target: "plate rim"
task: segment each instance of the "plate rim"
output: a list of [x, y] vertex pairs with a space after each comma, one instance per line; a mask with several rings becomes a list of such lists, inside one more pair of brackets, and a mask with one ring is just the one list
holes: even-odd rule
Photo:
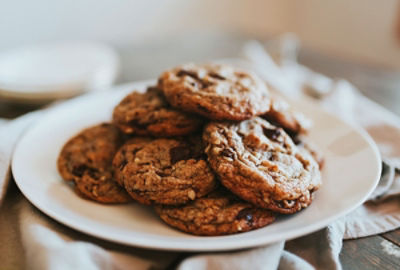
[[[359, 126], [337, 117], [316, 104], [312, 104], [313, 107], [318, 106], [318, 109], [335, 118], [343, 124], [349, 129], [355, 132], [364, 139], [374, 154], [374, 157], [377, 163], [377, 169], [374, 182], [371, 181], [371, 185], [369, 189], [359, 201], [351, 206], [331, 216], [299, 230], [293, 230], [286, 234], [285, 238], [269, 236], [273, 240], [267, 241], [263, 238], [257, 238], [247, 239], [245, 243], [241, 243], [230, 247], [230, 242], [224, 243], [224, 241], [214, 241], [228, 238], [232, 235], [205, 237], [200, 235], [199, 239], [212, 239], [213, 245], [209, 245], [193, 247], [194, 246], [183, 245], [186, 240], [182, 238], [181, 242], [177, 241], [171, 242], [169, 246], [150, 241], [147, 242], [145, 238], [141, 238], [135, 243], [121, 239], [116, 239], [108, 235], [102, 235], [93, 231], [85, 225], [77, 226], [75, 222], [69, 220], [61, 214], [57, 213], [54, 209], [49, 209], [39, 203], [24, 189], [23, 185], [18, 179], [18, 173], [14, 174], [16, 165], [15, 153], [19, 153], [21, 144], [38, 124], [31, 126], [20, 138], [14, 150], [11, 167], [14, 175], [15, 182], [23, 195], [41, 212], [55, 221], [72, 229], [94, 237], [115, 243], [141, 248], [171, 251], [191, 252], [196, 251], [227, 251], [260, 246], [274, 243], [279, 241], [288, 240], [312, 233], [328, 225], [339, 218], [351, 212], [363, 203], [373, 191], [376, 187], [379, 181], [381, 169], [381, 156], [377, 146], [370, 135], [363, 129]], [[91, 99], [95, 96], [103, 93], [108, 93], [112, 91], [121, 90], [129, 87], [134, 88], [140, 85], [146, 85], [155, 80], [147, 80], [114, 86], [108, 92], [91, 93], [71, 99], [47, 111], [45, 115], [41, 116], [43, 119], [54, 110], [62, 110], [67, 107], [76, 102], [83, 102], [84, 99]], [[310, 103], [308, 99], [303, 102]]]

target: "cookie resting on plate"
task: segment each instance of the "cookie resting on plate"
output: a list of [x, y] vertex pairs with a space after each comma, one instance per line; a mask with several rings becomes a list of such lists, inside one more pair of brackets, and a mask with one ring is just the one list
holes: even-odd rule
[[242, 198], [260, 207], [267, 208], [277, 212], [288, 214], [296, 212], [306, 207], [312, 202], [313, 194], [321, 184], [321, 177], [318, 165], [311, 155], [303, 149], [297, 147], [283, 129], [279, 128], [260, 118], [256, 117], [239, 123], [225, 122], [212, 122], [207, 125], [203, 133], [203, 138], [206, 144], [206, 151], [210, 165], [218, 175], [223, 185]]
[[254, 74], [229, 66], [219, 65], [213, 64], [201, 65], [188, 64], [174, 68], [163, 73], [159, 79], [159, 86], [163, 91], [169, 103], [173, 106], [180, 109], [202, 115], [210, 119], [221, 120], [235, 120], [237, 121], [251, 118], [251, 117], [265, 113], [269, 109], [270, 97], [269, 91], [265, 83]]
[[171, 226], [188, 233], [199, 235], [205, 235], [212, 236], [232, 234], [249, 231], [266, 226], [275, 220], [275, 214], [269, 210], [256, 207], [247, 202], [241, 200], [232, 194], [225, 191], [217, 190], [202, 198], [197, 199], [189, 204], [180, 206], [166, 206], [159, 205], [155, 206], [155, 210], [163, 221]]
[[186, 135], [194, 132], [200, 128], [203, 122], [200, 116], [180, 111], [170, 106], [165, 99], [162, 92], [155, 87], [149, 87], [146, 93], [133, 92], [128, 95], [114, 108], [113, 115], [113, 123], [121, 129], [125, 134], [150, 135], [160, 137], [167, 137], [181, 135]]
[[89, 199], [104, 203], [122, 203], [131, 201], [130, 197], [127, 193], [113, 178], [112, 161], [116, 152], [123, 141], [122, 137], [118, 129], [110, 124], [105, 123], [85, 129], [77, 135], [69, 140], [63, 147], [59, 155], [57, 163], [58, 170], [64, 180], [74, 182], [77, 193]]
[[205, 195], [214, 189], [216, 185], [215, 176], [207, 162], [202, 145], [201, 136], [192, 138], [168, 139], [157, 139], [137, 138], [128, 142], [119, 150], [114, 159], [113, 164], [117, 181], [122, 184], [128, 192], [134, 199], [143, 204], [183, 204]]

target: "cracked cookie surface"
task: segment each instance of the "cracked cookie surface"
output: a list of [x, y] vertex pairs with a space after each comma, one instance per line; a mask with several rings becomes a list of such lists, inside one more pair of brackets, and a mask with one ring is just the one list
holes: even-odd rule
[[193, 112], [204, 116], [210, 119], [221, 120], [244, 120], [264, 113], [268, 110], [270, 101], [270, 94], [265, 83], [254, 74], [228, 66], [212, 64], [206, 65], [201, 65], [187, 64], [170, 70], [163, 73], [159, 79], [159, 86], [163, 91], [169, 103], [176, 107], [189, 112]]
[[308, 152], [303, 149], [296, 147], [291, 138], [283, 130], [258, 117], [238, 123], [226, 122], [213, 122], [208, 124], [203, 133], [203, 138], [207, 146], [206, 151], [210, 165], [218, 175], [223, 185], [242, 198], [258, 206], [286, 214], [294, 213], [306, 207], [312, 202], [314, 191], [318, 189], [321, 184], [321, 178], [318, 165]]
[[146, 93], [133, 92], [128, 95], [114, 108], [113, 115], [113, 123], [119, 127], [125, 134], [150, 135], [160, 137], [165, 137], [182, 135], [186, 135], [194, 132], [200, 128], [203, 121], [199, 116], [180, 111], [170, 106], [165, 99], [161, 90], [155, 87], [149, 87]]
[[202, 145], [201, 136], [195, 137], [172, 139], [154, 139], [138, 138], [128, 142], [119, 150], [114, 159], [113, 164], [117, 181], [122, 184], [131, 196], [136, 200], [143, 204], [182, 204], [200, 197], [204, 196], [215, 188], [216, 182], [214, 174], [206, 161], [206, 157]]
[[77, 193], [89, 199], [104, 203], [122, 203], [131, 201], [130, 197], [124, 189], [114, 180], [112, 166], [112, 161], [115, 153], [122, 142], [122, 138], [117, 128], [110, 124], [104, 123], [84, 130], [67, 142], [62, 149], [59, 155], [57, 163], [58, 169], [63, 179], [67, 181], [73, 181], [75, 185], [75, 189]]
[[178, 206], [155, 206], [155, 210], [163, 221], [171, 226], [192, 234], [213, 236], [231, 234], [249, 231], [266, 226], [275, 220], [275, 214], [267, 209], [261, 209], [241, 200], [234, 195], [224, 191], [219, 190], [213, 192], [206, 196], [198, 199], [186, 205]]

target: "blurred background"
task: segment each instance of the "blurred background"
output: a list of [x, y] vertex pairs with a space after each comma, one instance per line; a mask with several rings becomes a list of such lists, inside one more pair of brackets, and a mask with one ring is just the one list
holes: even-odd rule
[[377, 1], [373, 0], [340, 0], [332, 1], [310, 0], [297, 1], [285, 0], [227, 0], [213, 1], [209, 0], [197, 1], [171, 0], [167, 1], [155, 0], [121, 0], [117, 1], [95, 0], [68, 1], [38, 0], [34, 1], [24, 0], [0, 1], [0, 53], [24, 45], [53, 41], [84, 40], [103, 42], [116, 49], [120, 58], [121, 69], [117, 82], [121, 83], [136, 80], [154, 78], [165, 68], [188, 61], [202, 61], [219, 58], [230, 58], [239, 55], [243, 44], [250, 39], [257, 39], [273, 49], [282, 34], [290, 32], [296, 35], [301, 44], [298, 58], [299, 62], [317, 71], [332, 77], [343, 77], [351, 81], [366, 94], [400, 114], [400, 63], [400, 0]]

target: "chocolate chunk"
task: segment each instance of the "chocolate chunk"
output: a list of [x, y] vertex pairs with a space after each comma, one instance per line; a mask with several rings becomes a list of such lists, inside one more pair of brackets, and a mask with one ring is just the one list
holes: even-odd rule
[[276, 129], [271, 129], [263, 127], [263, 132], [266, 137], [272, 140], [277, 141], [278, 137], [282, 134], [281, 133], [280, 129], [274, 128]]
[[245, 219], [249, 225], [252, 225], [253, 223], [253, 216], [250, 208], [245, 208], [241, 210], [240, 210], [236, 217], [237, 220]]
[[180, 70], [177, 74], [178, 77], [188, 76], [191, 77], [196, 80], [200, 80], [200, 79], [195, 72], [183, 70]]
[[81, 177], [86, 173], [93, 178], [97, 178], [96, 177], [99, 171], [97, 169], [89, 167], [83, 164], [80, 164], [72, 169], [72, 174], [74, 174], [76, 176]]
[[226, 80], [226, 78], [216, 73], [212, 72], [208, 73], [209, 76], [214, 78], [217, 79], [222, 80]]
[[223, 149], [223, 152], [222, 150], [221, 154], [226, 157], [233, 158], [234, 156], [233, 152], [231, 152], [231, 151], [227, 149]]
[[126, 159], [124, 159], [119, 166], [119, 170], [122, 171], [126, 165], [128, 163]]
[[180, 70], [177, 74], [178, 77], [188, 76], [194, 79], [197, 82], [193, 82], [190, 84], [194, 87], [202, 89], [206, 88], [212, 85], [213, 83], [205, 81], [198, 77], [198, 75], [194, 72], [184, 70]]
[[292, 139], [294, 144], [298, 146], [301, 145], [303, 145], [303, 142], [302, 142], [300, 137], [295, 134], [290, 134], [290, 132], [287, 132], [288, 134]]
[[157, 172], [156, 174], [160, 176], [161, 177], [166, 177], [170, 175], [163, 172]]
[[72, 170], [72, 174], [76, 176], [81, 177], [84, 173], [88, 167], [86, 165], [82, 164], [81, 164], [77, 166], [74, 166]]

